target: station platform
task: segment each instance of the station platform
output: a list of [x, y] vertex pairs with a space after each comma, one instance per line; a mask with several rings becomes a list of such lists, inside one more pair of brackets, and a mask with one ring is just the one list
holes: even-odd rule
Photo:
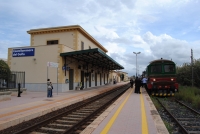
[[129, 88], [129, 90], [116, 101], [103, 113], [80, 134], [169, 134], [169, 133], [155, 107], [149, 96], [144, 88], [140, 88], [141, 94], [138, 94], [134, 93], [134, 88]]
[[[145, 90], [141, 87], [141, 94], [134, 93], [134, 89], [131, 88], [119, 98], [103, 113], [86, 128], [81, 134], [143, 134], [169, 134], [163, 122]], [[20, 123], [43, 115], [53, 111], [72, 104], [86, 99], [96, 95], [107, 91], [127, 83], [125, 82], [120, 82], [120, 83], [88, 88], [81, 90], [74, 90], [63, 93], [56, 93], [56, 91], [53, 91], [53, 98], [47, 98], [47, 92], [29, 92], [28, 90], [26, 94], [21, 94], [21, 97], [11, 96], [11, 100], [3, 101], [0, 102], [0, 130], [16, 125]]]

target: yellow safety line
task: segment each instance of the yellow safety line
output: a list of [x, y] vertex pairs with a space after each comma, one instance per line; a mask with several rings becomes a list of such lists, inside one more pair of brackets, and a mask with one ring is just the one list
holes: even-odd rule
[[132, 89], [128, 96], [126, 98], [117, 110], [111, 119], [105, 127], [101, 132], [101, 134], [107, 134], [113, 124], [120, 112], [127, 101], [133, 91], [133, 89]]
[[143, 98], [144, 99], [142, 95], [142, 92], [140, 96], [141, 104], [141, 109], [142, 115], [141, 113], [142, 119], [142, 124], [141, 122], [142, 130], [142, 134], [148, 134], [148, 126], [146, 117], [146, 113], [145, 110], [146, 112], [144, 102]]

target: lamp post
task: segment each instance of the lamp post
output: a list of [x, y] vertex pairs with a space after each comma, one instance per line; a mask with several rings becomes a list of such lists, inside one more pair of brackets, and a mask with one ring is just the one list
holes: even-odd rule
[[141, 53], [142, 52], [134, 52], [132, 53], [136, 54], [136, 78], [137, 76], [137, 55]]

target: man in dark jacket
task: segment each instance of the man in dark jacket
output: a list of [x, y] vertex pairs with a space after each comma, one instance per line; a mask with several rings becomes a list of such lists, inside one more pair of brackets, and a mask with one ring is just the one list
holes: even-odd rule
[[137, 77], [136, 76], [135, 83], [135, 93], [139, 93], [140, 95], [141, 91], [140, 93], [141, 80]]

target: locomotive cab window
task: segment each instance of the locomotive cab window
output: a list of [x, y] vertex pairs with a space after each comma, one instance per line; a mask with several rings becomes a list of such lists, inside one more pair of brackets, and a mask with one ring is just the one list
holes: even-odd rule
[[164, 65], [164, 72], [168, 72], [168, 73], [176, 71], [175, 70], [175, 66], [173, 65]]
[[161, 73], [162, 72], [162, 68], [161, 65], [154, 65], [152, 66], [151, 67], [151, 73]]

